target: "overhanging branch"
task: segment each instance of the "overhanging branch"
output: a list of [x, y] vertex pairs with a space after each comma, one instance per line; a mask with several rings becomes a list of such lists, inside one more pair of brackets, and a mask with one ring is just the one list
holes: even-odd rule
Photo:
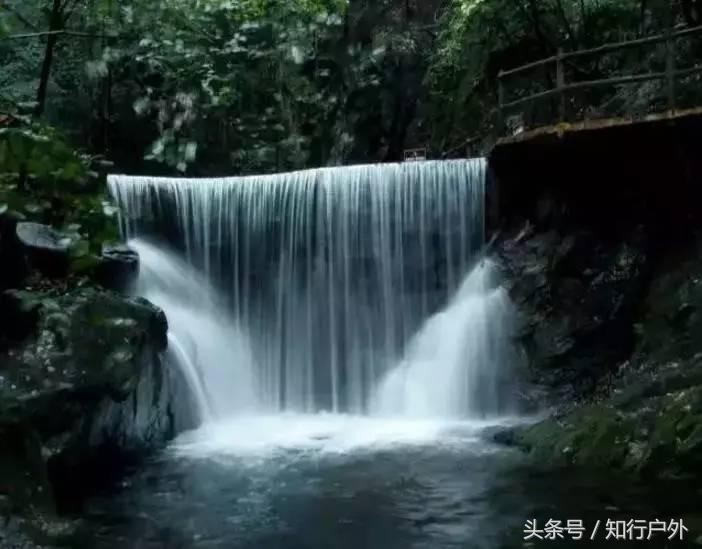
[[54, 35], [62, 35], [86, 38], [103, 38], [116, 39], [122, 37], [119, 35], [114, 35], [95, 33], [67, 30], [56, 30], [54, 31], [48, 31], [29, 33], [9, 35], [8, 36], [0, 37], [0, 41], [14, 40], [36, 38]]

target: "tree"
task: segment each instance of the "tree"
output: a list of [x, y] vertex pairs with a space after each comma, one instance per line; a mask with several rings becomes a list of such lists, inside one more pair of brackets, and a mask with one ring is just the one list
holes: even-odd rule
[[[9, 104], [34, 100], [36, 115], [61, 126], [76, 144], [98, 152], [109, 152], [124, 170], [159, 173], [224, 174], [278, 171], [312, 166], [401, 159], [406, 148], [428, 145], [432, 155], [464, 154], [466, 142], [495, 135], [496, 80], [499, 71], [554, 54], [560, 48], [572, 50], [661, 31], [670, 4], [668, 0], [386, 0], [125, 0], [40, 0], [41, 11], [21, 0], [5, 0], [0, 6], [0, 40], [0, 62], [8, 69], [0, 74], [0, 92]], [[569, 79], [593, 79], [655, 67], [661, 52], [631, 52], [566, 65]], [[620, 88], [596, 95], [580, 94], [569, 107], [579, 112], [590, 104], [615, 104], [619, 108], [655, 103], [657, 88], [640, 93]], [[545, 72], [510, 80], [508, 94], [516, 98], [554, 85], [553, 75]], [[698, 21], [700, 0], [680, 0], [677, 23]], [[555, 106], [546, 100], [524, 115], [536, 121], [551, 118]]]
[[[556, 54], [558, 49], [577, 50], [642, 36], [664, 32], [670, 21], [671, 0], [538, 0], [455, 0], [441, 21], [441, 29], [430, 72], [429, 83], [434, 100], [430, 115], [433, 147], [439, 150], [454, 150], [468, 139], [488, 137], [487, 143], [497, 135], [495, 110], [498, 72]], [[663, 46], [616, 52], [566, 63], [566, 71], [570, 80], [595, 80], [623, 73], [629, 74], [662, 70]], [[592, 106], [618, 113], [648, 109], [665, 93], [661, 85], [590, 89], [573, 97], [567, 108], [579, 115]], [[554, 87], [554, 73], [532, 71], [523, 78], [510, 78], [507, 92], [512, 99]], [[549, 98], [518, 114], [537, 124], [551, 123], [557, 118], [558, 104]], [[694, 23], [700, 0], [683, 0], [675, 23]], [[681, 67], [688, 64], [695, 54], [678, 44]]]
[[[36, 100], [36, 107], [35, 114], [40, 117], [43, 113], [45, 108], [46, 102], [47, 89], [53, 61], [55, 48], [61, 31], [65, 29], [66, 25], [80, 3], [80, 0], [50, 0], [50, 6], [47, 17], [48, 21], [48, 30], [45, 49], [44, 58], [42, 63]], [[43, 11], [47, 11], [45, 7]]]

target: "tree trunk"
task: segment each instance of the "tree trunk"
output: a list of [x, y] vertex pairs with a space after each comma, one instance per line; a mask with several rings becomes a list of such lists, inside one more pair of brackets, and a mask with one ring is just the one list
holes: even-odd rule
[[560, 18], [566, 34], [573, 50], [576, 50], [578, 47], [577, 39], [574, 31], [571, 25], [564, 7], [561, 0], [557, 1], [558, 14]]
[[[108, 63], [108, 67], [107, 74], [104, 79], [102, 85], [102, 98], [100, 115], [101, 117], [101, 153], [106, 154], [109, 150], [110, 125], [112, 114], [112, 87], [113, 79], [111, 63]], [[105, 18], [103, 15], [102, 28], [102, 55], [110, 45], [107, 39], [107, 31], [105, 23]], [[113, 17], [113, 5], [112, 0], [108, 1], [108, 13], [109, 17]]]
[[[37, 105], [35, 111], [36, 116], [42, 116], [45, 109], [48, 86], [53, 60], [55, 46], [58, 39], [58, 34], [48, 34], [44, 57], [41, 69], [40, 78], [36, 101]], [[53, 0], [50, 20], [49, 31], [53, 32], [61, 30], [63, 23], [60, 0]]]

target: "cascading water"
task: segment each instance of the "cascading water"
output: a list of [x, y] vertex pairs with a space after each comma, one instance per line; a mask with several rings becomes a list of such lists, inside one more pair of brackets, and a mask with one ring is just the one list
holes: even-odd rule
[[515, 358], [509, 343], [511, 312], [510, 302], [504, 289], [496, 285], [495, 266], [490, 260], [482, 259], [471, 271], [447, 307], [429, 319], [409, 344], [405, 356], [399, 365], [388, 373], [379, 388], [374, 406], [374, 413], [385, 416], [425, 417], [498, 416], [512, 411], [509, 387], [512, 381], [509, 372]]
[[200, 418], [205, 421], [232, 414], [249, 412], [255, 408], [252, 369], [253, 363], [243, 332], [219, 303], [217, 295], [205, 278], [184, 261], [152, 244], [138, 239], [131, 239], [128, 244], [140, 255], [140, 272], [136, 292], [163, 308], [169, 323], [169, 351], [176, 362], [180, 365], [195, 401]]
[[[275, 413], [280, 411], [369, 413], [451, 417], [500, 413], [505, 409], [501, 399], [503, 352], [507, 307], [504, 292], [489, 285], [490, 263], [483, 262], [462, 282], [484, 240], [484, 160], [472, 160], [329, 168], [277, 175], [218, 179], [181, 179], [111, 176], [108, 183], [122, 213], [123, 232], [141, 255], [140, 293], [164, 308], [181, 363], [206, 414], [221, 416], [238, 412]], [[454, 296], [447, 309], [428, 319]], [[163, 245], [171, 246], [176, 252], [164, 253]], [[143, 239], [159, 242], [158, 248]]]
[[[455, 161], [325, 169], [261, 177], [191, 180], [115, 177], [108, 180], [123, 217], [125, 235], [142, 259], [138, 291], [165, 309], [170, 325], [171, 347], [205, 419], [198, 428], [182, 433], [125, 488], [104, 498], [91, 519], [100, 549], [116, 549], [127, 546], [201, 548], [353, 548], [464, 547], [494, 549], [522, 545], [514, 536], [529, 516], [542, 520], [544, 510], [557, 508], [599, 520], [601, 494], [590, 500], [592, 483], [566, 484], [561, 497], [551, 489], [564, 479], [554, 476], [540, 498], [543, 475], [531, 486], [529, 467], [515, 467], [520, 453], [508, 452], [488, 439], [486, 431], [523, 421], [511, 406], [510, 303], [496, 276], [498, 267], [480, 253], [484, 246], [484, 161]], [[584, 484], [587, 489], [575, 499], [572, 493]], [[571, 509], [568, 502], [586, 501]]]

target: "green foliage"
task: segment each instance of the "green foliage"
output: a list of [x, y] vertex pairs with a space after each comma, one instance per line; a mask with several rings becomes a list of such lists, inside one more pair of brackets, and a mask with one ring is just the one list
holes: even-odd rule
[[[72, 0], [61, 4], [62, 27], [88, 34], [60, 36], [54, 49], [49, 76], [45, 119], [65, 130], [73, 141], [102, 152], [110, 150], [122, 166], [141, 171], [205, 173], [234, 173], [270, 171], [336, 163], [400, 158], [416, 111], [433, 34], [424, 27], [431, 22], [439, 0], [429, 0], [420, 17], [414, 15], [419, 3], [402, 0], [380, 0], [370, 3], [342, 0], [165, 0], [158, 2], [142, 0]], [[35, 100], [42, 64], [47, 58], [46, 39], [0, 41], [0, 63], [9, 69], [0, 80], [10, 102]], [[20, 0], [6, 0], [14, 33], [48, 29], [52, 23], [47, 17], [53, 3], [45, 0], [41, 11]]]
[[102, 241], [115, 239], [117, 235], [115, 211], [108, 201], [104, 191], [104, 179], [97, 170], [101, 170], [108, 166], [102, 158], [76, 152], [56, 129], [34, 122], [24, 117], [17, 117], [13, 126], [0, 129], [0, 214], [12, 209], [17, 215], [26, 219], [50, 224], [62, 230], [72, 241], [72, 255], [79, 258], [91, 252], [98, 252]]
[[[558, 49], [572, 51], [663, 32], [670, 23], [684, 25], [685, 20], [677, 5], [671, 13], [668, 0], [455, 0], [441, 21], [441, 28], [428, 79], [434, 100], [431, 115], [433, 137], [442, 144], [463, 137], [483, 136], [495, 133], [498, 72], [554, 55]], [[605, 78], [620, 74], [644, 73], [663, 70], [664, 45], [626, 50], [574, 60], [565, 65], [566, 76], [570, 82]], [[661, 84], [650, 86], [628, 86], [573, 94], [567, 107], [573, 116], [582, 117], [586, 110], [594, 108], [604, 111], [599, 115], [621, 115], [648, 109], [665, 93]], [[506, 94], [510, 100], [555, 87], [555, 71], [532, 70], [520, 78], [512, 77], [507, 81]], [[533, 110], [512, 112], [528, 123], [553, 122], [557, 109], [556, 101], [549, 99], [535, 105]], [[678, 49], [680, 66], [687, 66], [699, 55], [680, 42]]]
[[[6, 128], [0, 129], [0, 171], [5, 174], [17, 174], [18, 178], [23, 177], [31, 179], [32, 186], [63, 185], [79, 184], [85, 180], [88, 172], [84, 163], [85, 159], [76, 154], [65, 142], [56, 135], [56, 131], [51, 128], [46, 128], [36, 124], [31, 124], [27, 126]], [[21, 185], [27, 181], [20, 181]]]
[[[318, 165], [400, 159], [404, 148], [427, 146], [435, 156], [451, 152], [467, 138], [494, 136], [497, 78], [499, 71], [555, 54], [558, 49], [572, 50], [659, 32], [668, 23], [668, 0], [376, 0], [369, 2], [346, 0], [72, 0], [61, 3], [61, 28], [80, 32], [59, 37], [51, 58], [44, 119], [62, 129], [72, 143], [116, 158], [122, 170], [204, 175], [279, 171]], [[46, 38], [0, 41], [0, 112], [9, 103], [38, 101], [39, 77], [48, 53]], [[568, 79], [598, 79], [617, 74], [661, 70], [662, 47], [595, 57], [566, 67]], [[579, 115], [595, 104], [629, 112], [654, 107], [664, 90], [655, 84], [580, 94], [567, 107]], [[37, 5], [20, 0], [6, 0], [0, 6], [0, 35], [48, 30], [52, 3], [44, 0]], [[538, 71], [510, 80], [507, 93], [512, 100], [552, 86], [554, 75]], [[680, 0], [673, 15], [675, 23], [688, 24], [696, 17], [697, 0]], [[556, 104], [549, 99], [535, 106], [534, 112], [512, 113], [535, 121], [552, 119]], [[694, 45], [680, 46], [681, 67], [701, 56]]]
[[[242, 2], [202, 2], [190, 3], [170, 2], [151, 8], [138, 1], [124, 8], [121, 14], [125, 21], [133, 24], [134, 46], [122, 50], [122, 59], [114, 62], [115, 70], [141, 83], [141, 94], [133, 101], [136, 114], [155, 122], [159, 135], [145, 156], [183, 172], [205, 151], [207, 161], [228, 164], [237, 171], [256, 171], [305, 166], [315, 148], [326, 142], [349, 82], [345, 64], [353, 56], [343, 47], [335, 51], [343, 30], [345, 3], [336, 0], [300, 1], [271, 0]], [[354, 87], [375, 85], [372, 78], [353, 82]]]

